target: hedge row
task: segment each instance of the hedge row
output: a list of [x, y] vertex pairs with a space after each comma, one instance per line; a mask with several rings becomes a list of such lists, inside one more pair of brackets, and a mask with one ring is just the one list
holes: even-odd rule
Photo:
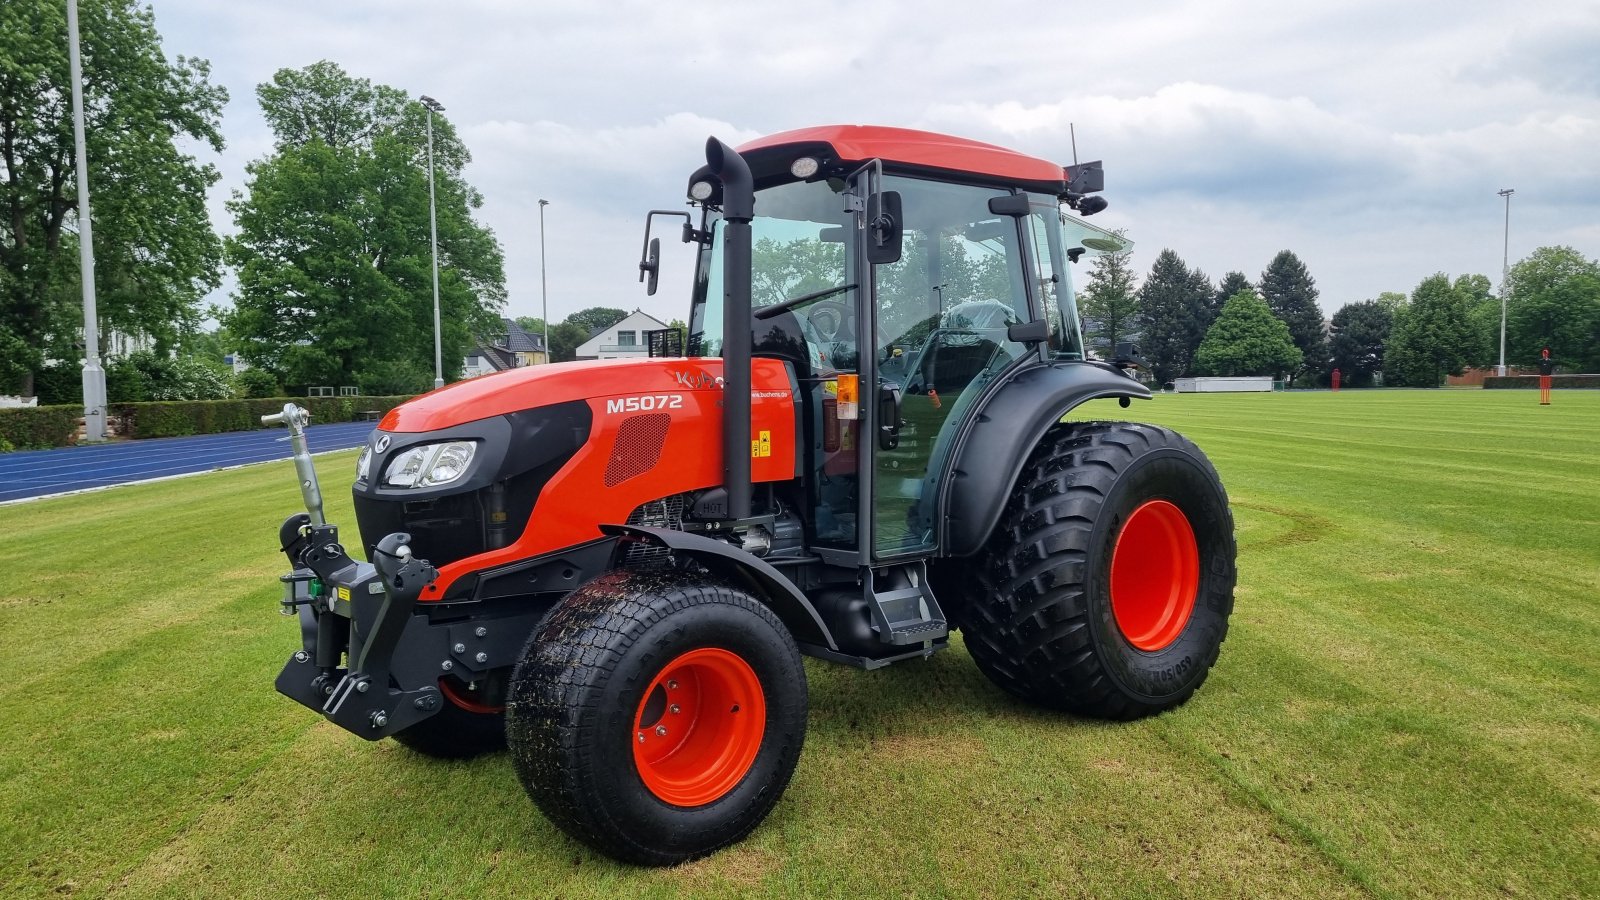
[[285, 402], [293, 402], [310, 412], [312, 424], [355, 421], [368, 412], [382, 414], [408, 400], [411, 396], [364, 397], [278, 398], [202, 401], [180, 401], [115, 404], [108, 408], [111, 415], [122, 419], [124, 435], [135, 438], [149, 438], [245, 431], [262, 427], [260, 416], [280, 412]]
[[[131, 438], [149, 438], [245, 431], [261, 428], [260, 416], [280, 412], [285, 402], [293, 402], [311, 412], [311, 424], [355, 421], [368, 413], [382, 414], [412, 398], [408, 396], [379, 397], [309, 398], [274, 398], [239, 400], [150, 402], [109, 404], [108, 415], [120, 423], [120, 433]], [[82, 417], [82, 407], [74, 404], [0, 410], [0, 453], [9, 450], [39, 449], [68, 446], [75, 440]]]
[[[1484, 378], [1483, 389], [1535, 389], [1539, 387], [1539, 376], [1491, 376]], [[1551, 386], [1558, 389], [1575, 388], [1600, 389], [1600, 374], [1577, 374], [1573, 375], [1551, 375]]]
[[0, 450], [16, 449], [20, 450], [68, 446], [75, 437], [83, 408], [73, 405], [0, 409]]

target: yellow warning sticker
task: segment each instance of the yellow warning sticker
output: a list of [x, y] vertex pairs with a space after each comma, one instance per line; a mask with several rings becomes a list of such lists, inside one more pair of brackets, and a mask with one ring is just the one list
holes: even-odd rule
[[336, 590], [338, 600], [349, 602], [351, 598], [349, 587], [339, 586]]
[[758, 437], [751, 442], [751, 454], [753, 458], [770, 457], [772, 454], [771, 430], [763, 430], [759, 432]]

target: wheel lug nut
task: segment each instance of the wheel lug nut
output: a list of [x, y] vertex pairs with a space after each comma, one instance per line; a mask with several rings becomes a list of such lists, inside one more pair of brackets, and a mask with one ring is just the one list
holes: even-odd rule
[[676, 715], [681, 713], [681, 707], [677, 704], [672, 704], [669, 709], [670, 713]]
[[658, 736], [666, 736], [668, 733], [666, 726], [658, 725], [655, 730]]
[[644, 743], [646, 740], [646, 736], [644, 732], [639, 732], [637, 736], [640, 743]]
[[676, 680], [669, 680], [667, 683], [667, 688], [670, 690], [674, 690], [678, 688], [678, 684]]

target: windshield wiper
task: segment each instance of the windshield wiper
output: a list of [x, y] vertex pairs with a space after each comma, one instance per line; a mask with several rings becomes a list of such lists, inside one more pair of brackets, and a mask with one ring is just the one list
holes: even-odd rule
[[859, 286], [854, 282], [804, 294], [770, 306], [764, 307], [753, 312], [753, 317], [757, 319], [766, 319], [805, 303], [818, 300], [854, 289]]

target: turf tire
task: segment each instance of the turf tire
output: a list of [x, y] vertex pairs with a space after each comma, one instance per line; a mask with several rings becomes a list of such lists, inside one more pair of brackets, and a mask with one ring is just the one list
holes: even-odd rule
[[[1185, 702], [1207, 677], [1226, 635], [1236, 577], [1233, 521], [1223, 487], [1212, 465], [1194, 444], [1171, 430], [1150, 425], [1110, 422], [1061, 423], [1048, 431], [1027, 462], [998, 525], [968, 573], [954, 614], [977, 667], [1001, 688], [1032, 703], [1091, 717], [1128, 720], [1160, 712]], [[1193, 532], [1199, 570], [1192, 611], [1171, 642], [1151, 651], [1134, 646], [1118, 623], [1111, 600], [1111, 561], [1124, 525], [1134, 511], [1151, 501], [1166, 501], [1180, 510]]]
[[[530, 640], [513, 675], [508, 701], [507, 737], [517, 773], [530, 798], [547, 817], [569, 835], [612, 858], [645, 865], [671, 865], [710, 853], [744, 838], [768, 815], [790, 780], [802, 748], [807, 718], [807, 690], [802, 662], [793, 639], [770, 609], [742, 589], [670, 569], [652, 572], [613, 571], [602, 575], [565, 597]], [[671, 662], [696, 649], [728, 650], [746, 663], [758, 678], [765, 705], [764, 727], [753, 761], [738, 782], [710, 803], [689, 807], [664, 802], [647, 785], [635, 761], [636, 719], [650, 686]]]

